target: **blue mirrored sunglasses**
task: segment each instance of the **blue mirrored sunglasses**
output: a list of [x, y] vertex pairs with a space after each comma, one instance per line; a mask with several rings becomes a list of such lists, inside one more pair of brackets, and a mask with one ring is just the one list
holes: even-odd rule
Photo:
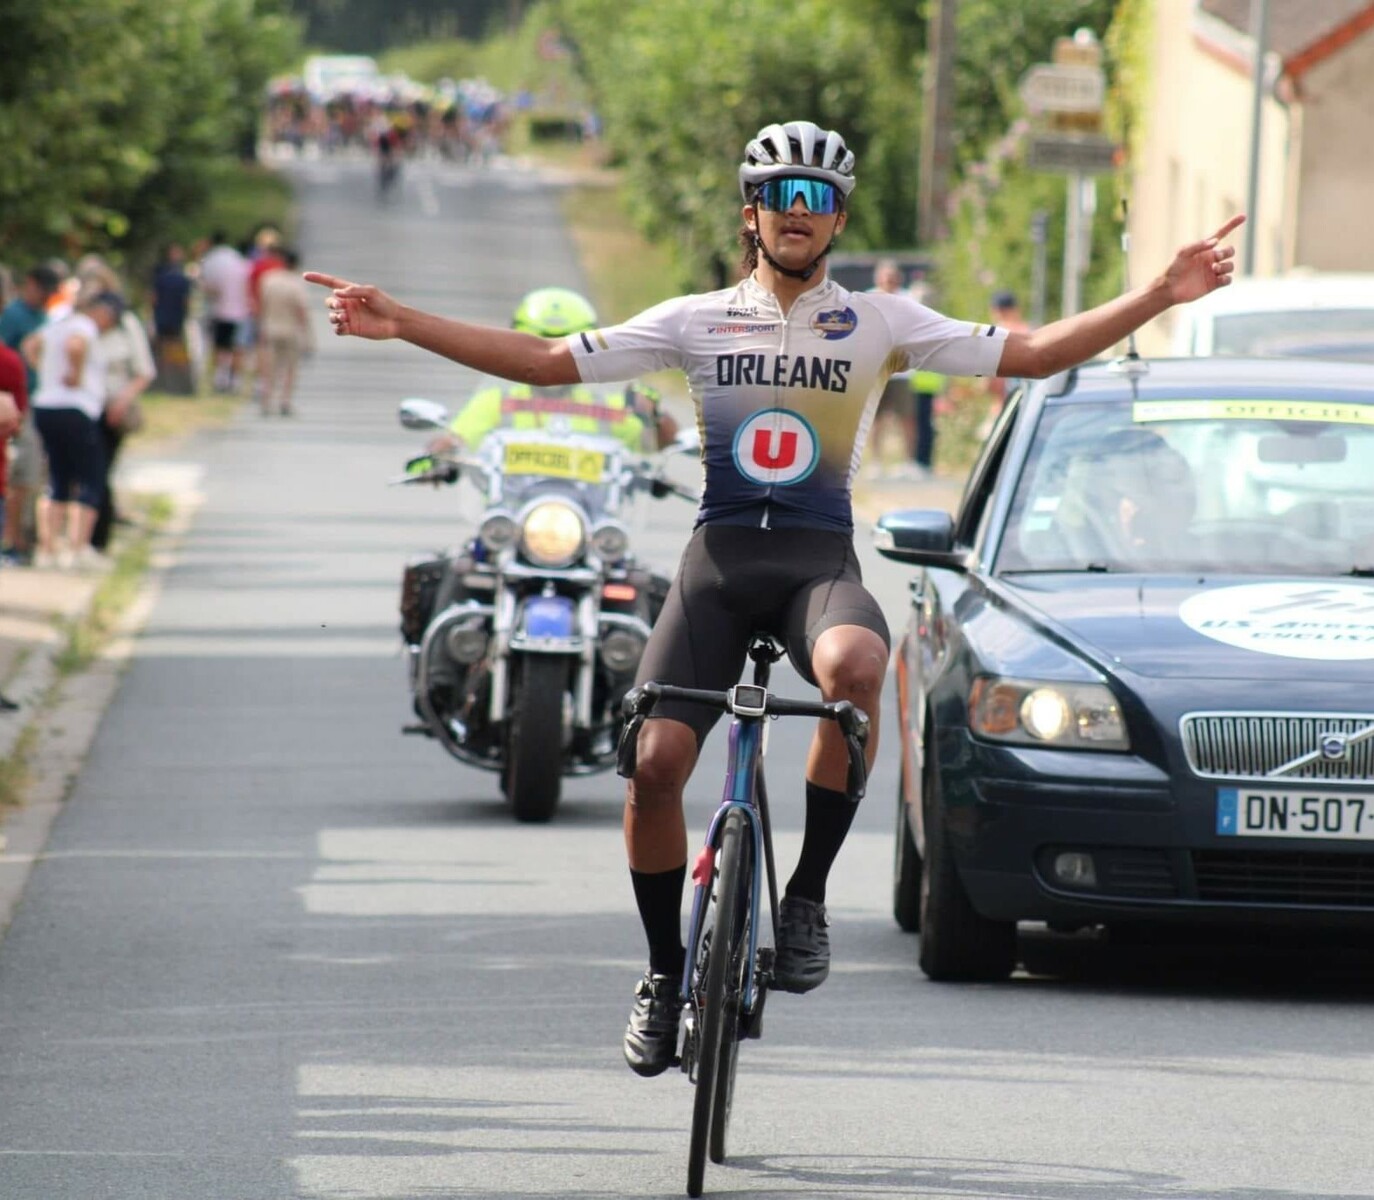
[[811, 214], [830, 215], [840, 211], [842, 201], [838, 188], [833, 184], [822, 180], [798, 177], [787, 177], [768, 180], [759, 186], [756, 193], [756, 203], [760, 208], [771, 211], [787, 212], [799, 196]]

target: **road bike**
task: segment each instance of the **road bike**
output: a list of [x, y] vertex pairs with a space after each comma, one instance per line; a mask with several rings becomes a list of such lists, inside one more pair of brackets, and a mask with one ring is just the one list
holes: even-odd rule
[[[634, 775], [638, 732], [660, 700], [687, 701], [732, 714], [724, 792], [692, 871], [695, 886], [683, 974], [683, 1036], [679, 1065], [696, 1088], [689, 1150], [687, 1194], [696, 1198], [702, 1194], [706, 1158], [724, 1164], [740, 1040], [761, 1037], [763, 1008], [771, 981], [777, 937], [779, 900], [763, 766], [769, 716], [807, 716], [836, 721], [845, 737], [849, 758], [847, 793], [854, 802], [862, 797], [867, 779], [864, 751], [869, 732], [868, 716], [849, 701], [827, 702], [789, 700], [770, 693], [767, 688], [771, 665], [783, 655], [783, 645], [770, 635], [754, 635], [748, 652], [755, 665], [753, 684], [738, 684], [726, 691], [695, 690], [650, 681], [630, 691], [623, 702], [626, 723], [620, 743], [618, 769], [626, 778]], [[771, 945], [760, 944], [760, 908], [765, 879], [769, 896]]]

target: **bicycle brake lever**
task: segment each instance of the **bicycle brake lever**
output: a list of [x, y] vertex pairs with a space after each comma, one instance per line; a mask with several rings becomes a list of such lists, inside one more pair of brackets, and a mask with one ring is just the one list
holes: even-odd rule
[[849, 764], [846, 787], [846, 792], [851, 801], [856, 804], [863, 799], [866, 791], [867, 771], [863, 748], [857, 736], [846, 737], [846, 744], [849, 756]]
[[638, 736], [645, 719], [643, 715], [634, 715], [623, 727], [617, 750], [617, 775], [628, 780], [634, 776], [637, 765], [637, 746]]

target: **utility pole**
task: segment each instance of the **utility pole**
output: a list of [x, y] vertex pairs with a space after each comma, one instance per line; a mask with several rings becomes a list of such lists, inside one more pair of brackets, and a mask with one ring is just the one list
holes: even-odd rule
[[1255, 253], [1257, 234], [1257, 214], [1261, 149], [1261, 132], [1266, 70], [1265, 65], [1269, 10], [1269, 0], [1251, 0], [1250, 27], [1254, 42], [1253, 79], [1250, 139], [1250, 153], [1243, 249], [1243, 274], [1253, 275], [1255, 267]]
[[928, 17], [917, 222], [917, 243], [923, 247], [939, 242], [947, 233], [947, 195], [951, 155], [956, 37], [957, 0], [927, 0]]

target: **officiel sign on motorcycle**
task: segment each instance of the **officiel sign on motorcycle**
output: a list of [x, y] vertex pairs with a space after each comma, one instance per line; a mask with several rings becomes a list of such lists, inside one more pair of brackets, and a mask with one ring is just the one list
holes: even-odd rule
[[528, 475], [533, 474], [594, 484], [601, 479], [605, 468], [605, 455], [601, 452], [553, 444], [525, 444], [506, 445], [503, 468], [506, 475]]

